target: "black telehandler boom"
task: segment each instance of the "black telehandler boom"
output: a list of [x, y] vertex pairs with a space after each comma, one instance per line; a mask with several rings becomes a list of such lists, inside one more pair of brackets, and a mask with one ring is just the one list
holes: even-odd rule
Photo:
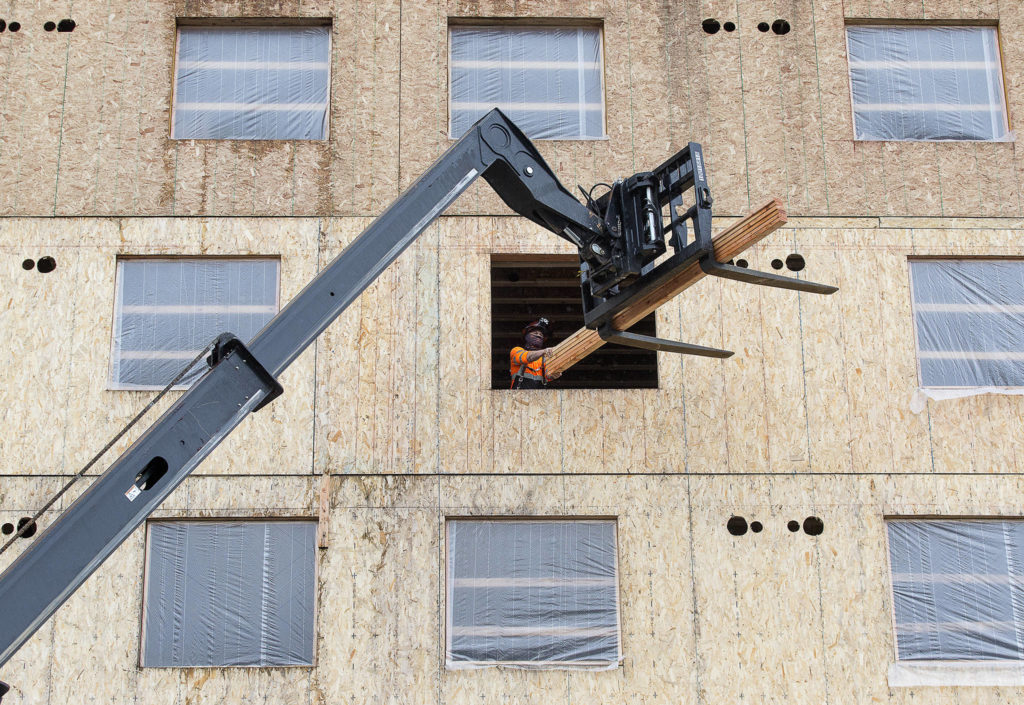
[[[607, 331], [610, 318], [659, 279], [677, 268], [699, 261], [706, 272], [750, 282], [826, 294], [835, 288], [733, 267], [715, 261], [711, 244], [711, 197], [700, 146], [693, 142], [658, 168], [616, 181], [596, 200], [588, 191], [582, 204], [563, 187], [531, 142], [496, 108], [477, 122], [347, 248], [317, 276], [246, 345], [231, 334], [221, 334], [212, 346], [208, 370], [0, 575], [0, 666], [6, 661], [244, 418], [283, 393], [277, 378], [461, 193], [482, 176], [512, 210], [571, 242], [578, 249], [586, 325], [614, 339], [618, 331]], [[722, 357], [726, 352], [629, 333], [620, 342], [664, 350]]]

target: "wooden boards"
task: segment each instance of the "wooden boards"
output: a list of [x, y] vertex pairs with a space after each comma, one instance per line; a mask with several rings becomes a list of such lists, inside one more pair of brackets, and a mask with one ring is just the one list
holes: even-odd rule
[[[775, 198], [718, 234], [712, 241], [716, 258], [721, 262], [730, 260], [786, 223], [787, 215], [782, 200]], [[639, 298], [613, 317], [613, 325], [620, 330], [625, 330], [705, 276], [698, 263], [686, 267], [656, 291]], [[557, 345], [544, 362], [549, 375], [563, 372], [605, 344], [594, 329], [581, 328]]]

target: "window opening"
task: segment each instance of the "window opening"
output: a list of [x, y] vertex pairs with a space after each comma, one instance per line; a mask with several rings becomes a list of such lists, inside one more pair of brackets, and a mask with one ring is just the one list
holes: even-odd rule
[[925, 388], [1024, 387], [1024, 261], [994, 259], [932, 260], [911, 260], [910, 265], [912, 301], [921, 384]]
[[847, 37], [855, 132], [857, 140], [970, 140], [997, 141], [1009, 138], [996, 27], [962, 26], [847, 26]]
[[180, 25], [178, 34], [173, 105], [172, 139], [295, 140], [326, 140], [329, 109], [330, 26], [202, 26]]
[[980, 662], [1004, 661], [1013, 664], [1019, 679], [1021, 663], [1024, 659], [1024, 521], [1016, 519], [1000, 520], [972, 520], [968, 519], [928, 520], [900, 519], [887, 522], [893, 598], [897, 662], [953, 661]]
[[446, 664], [453, 669], [499, 665], [606, 669], [616, 667], [621, 660], [616, 533], [615, 520], [553, 520], [461, 519], [447, 521], [446, 624]]
[[[278, 312], [279, 260], [275, 258], [209, 258], [126, 258], [118, 260], [111, 362], [111, 387], [117, 389], [160, 389], [177, 375], [180, 370], [220, 333], [231, 332], [244, 342], [248, 341]], [[186, 388], [206, 370], [205, 362], [200, 362], [184, 379], [180, 388]]]
[[145, 667], [294, 666], [312, 665], [315, 636], [314, 611], [316, 588], [315, 552], [316, 521], [232, 521], [164, 521], [148, 523], [148, 533], [141, 664]]
[[510, 26], [472, 26], [454, 25], [449, 28], [450, 50], [450, 136], [461, 137], [472, 124], [494, 107], [501, 109], [532, 139], [592, 139], [605, 137], [602, 35], [601, 27], [591, 26], [547, 27]]
[[[491, 262], [491, 313], [492, 389], [509, 389], [511, 384], [510, 353], [514, 347], [522, 345], [522, 328], [532, 321], [545, 316], [549, 321], [554, 335], [545, 344], [551, 348], [583, 326], [583, 314], [578, 273], [578, 260], [573, 256], [548, 255], [530, 258], [513, 259], [495, 255]], [[563, 373], [561, 377], [548, 383], [547, 388], [658, 388], [657, 352], [609, 343]], [[656, 336], [655, 314], [651, 313], [629, 330], [643, 335]]]

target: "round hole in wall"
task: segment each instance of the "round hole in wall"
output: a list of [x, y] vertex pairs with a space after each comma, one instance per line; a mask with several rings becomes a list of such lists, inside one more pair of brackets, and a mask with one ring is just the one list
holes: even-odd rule
[[727, 32], [733, 32], [736, 28], [736, 24], [730, 21], [728, 21], [723, 24], [723, 29]]
[[1, 19], [0, 20], [0, 32], [2, 32], [6, 30], [7, 25], [5, 21]]
[[14, 525], [9, 522], [2, 524], [2, 529], [0, 529], [4, 535], [8, 535], [14, 532]]
[[746, 259], [739, 259], [737, 260], [736, 261], [736, 266], [742, 268], [747, 268], [749, 265]]
[[28, 538], [36, 534], [37, 528], [36, 523], [29, 517], [23, 517], [18, 521], [17, 528], [22, 538]]
[[28, 258], [22, 261], [22, 268], [27, 271], [31, 270], [35, 267], [35, 263], [33, 259]]
[[8, 27], [9, 31], [13, 32], [17, 32], [20, 30], [21, 26], [19, 22], [14, 21], [14, 22], [9, 23]]
[[764, 33], [769, 31], [770, 27], [767, 22], [761, 21], [763, 22], [758, 23], [757, 28], [759, 31]]
[[771, 262], [771, 267], [774, 269], [779, 270], [783, 268], [783, 264], [782, 260], [778, 259], [773, 259]]
[[72, 32], [77, 27], [76, 22], [72, 19], [61, 19], [57, 24], [57, 32]]
[[746, 520], [740, 516], [732, 516], [727, 522], [726, 526], [729, 533], [735, 536], [739, 536], [743, 535], [747, 532], [748, 526]]
[[763, 529], [763, 524], [759, 521], [752, 521], [750, 524], [750, 530], [755, 533], [760, 533]]
[[717, 20], [712, 18], [704, 19], [701, 25], [703, 30], [708, 34], [712, 35], [718, 32], [720, 28], [720, 24]]
[[46, 21], [43, 26], [44, 30], [48, 32], [55, 30], [57, 25], [52, 21]]
[[800, 530], [800, 525], [798, 521], [794, 520], [790, 520], [787, 525], [788, 530], [795, 533]]
[[331, 297], [334, 297], [335, 296], [335, 292], [331, 291], [330, 294]]
[[785, 262], [786, 267], [792, 271], [798, 272], [805, 268], [806, 263], [803, 257], [796, 253], [794, 253], [787, 256]]
[[40, 273], [50, 273], [56, 269], [56, 262], [54, 258], [49, 256], [44, 256], [38, 260], [37, 266]]
[[783, 19], [777, 19], [772, 24], [771, 28], [774, 33], [778, 35], [786, 35], [791, 29], [790, 23]]
[[809, 516], [804, 520], [803, 529], [808, 535], [815, 536], [819, 535], [823, 533], [823, 522], [820, 518], [813, 516]]

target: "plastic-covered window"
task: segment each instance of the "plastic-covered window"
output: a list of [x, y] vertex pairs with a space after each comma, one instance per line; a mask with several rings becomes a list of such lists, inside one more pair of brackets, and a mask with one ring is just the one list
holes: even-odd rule
[[[111, 387], [118, 389], [160, 389], [220, 333], [230, 332], [246, 343], [276, 314], [278, 307], [279, 260], [267, 258], [144, 258], [118, 260], [111, 365]], [[201, 361], [183, 380], [183, 386], [190, 384], [206, 370]]]
[[888, 523], [888, 532], [898, 661], [927, 660], [981, 661], [996, 660], [1024, 661], [1024, 520], [893, 520]]
[[221, 27], [179, 26], [178, 32], [172, 137], [176, 139], [288, 140], [321, 140], [326, 138], [328, 115], [330, 29], [326, 26], [268, 27]]
[[313, 665], [314, 626], [316, 523], [312, 521], [170, 521], [149, 523], [142, 645], [142, 666], [151, 667], [281, 666]]
[[913, 260], [910, 264], [913, 305], [921, 383], [925, 387], [1024, 387], [1024, 261], [988, 259], [964, 260]]
[[621, 660], [615, 522], [610, 520], [495, 520], [452, 520], [448, 522], [447, 621], [447, 667], [455, 669], [500, 665], [540, 668], [615, 668]]
[[997, 141], [1010, 139], [1006, 114], [996, 28], [991, 27], [875, 26], [848, 26], [847, 34], [856, 139], [906, 141], [978, 140]]
[[500, 108], [532, 139], [590, 139], [604, 137], [603, 67], [601, 29], [596, 27], [474, 27], [452, 26], [450, 30], [450, 133], [453, 138], [461, 137], [473, 123], [494, 107]]

